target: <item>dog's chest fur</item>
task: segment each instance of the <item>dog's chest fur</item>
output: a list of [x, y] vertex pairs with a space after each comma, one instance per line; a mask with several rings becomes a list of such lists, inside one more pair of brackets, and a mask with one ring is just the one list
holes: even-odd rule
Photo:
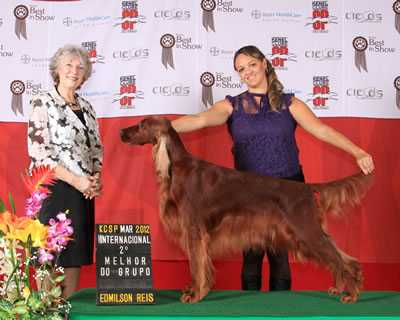
[[170, 236], [176, 241], [181, 242], [182, 230], [182, 219], [179, 218], [179, 214], [176, 202], [171, 196], [171, 179], [170, 170], [171, 162], [167, 147], [167, 137], [161, 136], [158, 142], [153, 148], [153, 159], [159, 186], [159, 208], [161, 221], [166, 232]]

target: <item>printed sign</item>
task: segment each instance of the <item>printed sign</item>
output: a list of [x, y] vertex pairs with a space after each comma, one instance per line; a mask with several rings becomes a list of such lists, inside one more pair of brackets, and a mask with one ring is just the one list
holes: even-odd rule
[[155, 296], [152, 285], [151, 248], [150, 226], [145, 224], [96, 224], [96, 277], [97, 281], [96, 304], [101, 305], [147, 304], [155, 304]]

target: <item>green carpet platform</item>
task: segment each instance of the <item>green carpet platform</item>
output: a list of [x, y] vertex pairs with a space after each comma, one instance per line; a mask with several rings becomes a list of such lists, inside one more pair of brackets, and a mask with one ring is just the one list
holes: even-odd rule
[[352, 319], [369, 320], [382, 319], [386, 320], [393, 319], [400, 319], [400, 292], [388, 291], [375, 291], [363, 292], [358, 302], [354, 304], [343, 304], [339, 302], [339, 298], [329, 296], [326, 292], [310, 291], [271, 292], [227, 291], [213, 291], [201, 302], [194, 304], [183, 304], [179, 302], [180, 291], [168, 291], [164, 290], [156, 291], [156, 304], [148, 305], [102, 306], [96, 306], [95, 289], [83, 289], [73, 295], [70, 299], [72, 306], [71, 320], [104, 319], [120, 320], [135, 319], [144, 319], [149, 320], [174, 318], [203, 320], [242, 319], [258, 319], [262, 318], [275, 319], [300, 319], [304, 320], [307, 318], [328, 320], [332, 319], [343, 320]]

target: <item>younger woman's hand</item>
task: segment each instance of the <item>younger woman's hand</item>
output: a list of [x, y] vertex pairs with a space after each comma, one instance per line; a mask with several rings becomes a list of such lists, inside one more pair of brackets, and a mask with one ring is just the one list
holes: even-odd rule
[[373, 160], [371, 155], [364, 151], [357, 155], [356, 160], [358, 165], [363, 172], [365, 174], [369, 174], [373, 172], [375, 168]]

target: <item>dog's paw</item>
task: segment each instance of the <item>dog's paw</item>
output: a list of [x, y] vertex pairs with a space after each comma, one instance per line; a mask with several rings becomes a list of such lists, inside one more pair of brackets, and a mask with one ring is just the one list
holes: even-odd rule
[[342, 303], [347, 304], [354, 303], [358, 300], [358, 296], [347, 295], [343, 295], [340, 300], [341, 300]]
[[192, 285], [187, 285], [182, 291], [182, 293], [190, 295], [192, 295], [194, 290], [193, 289]]
[[180, 299], [181, 302], [184, 303], [195, 303], [199, 301], [200, 300], [199, 296], [192, 292], [190, 293], [183, 293]]
[[328, 290], [328, 294], [332, 296], [336, 296], [341, 294], [342, 292], [342, 291], [335, 287], [330, 287]]

